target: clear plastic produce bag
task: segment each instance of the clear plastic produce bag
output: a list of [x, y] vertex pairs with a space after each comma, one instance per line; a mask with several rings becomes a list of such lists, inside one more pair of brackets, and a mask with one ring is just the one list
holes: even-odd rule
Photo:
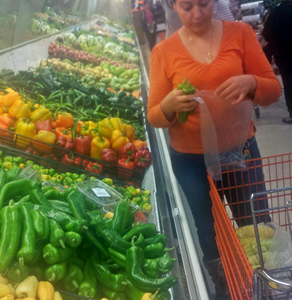
[[198, 103], [200, 119], [201, 134], [205, 163], [208, 170], [213, 180], [221, 180], [221, 164], [232, 164], [241, 167], [245, 167], [244, 159], [242, 151], [247, 139], [251, 121], [252, 102], [248, 100], [232, 105], [232, 101], [226, 101], [215, 96], [215, 91], [198, 91], [195, 99]]

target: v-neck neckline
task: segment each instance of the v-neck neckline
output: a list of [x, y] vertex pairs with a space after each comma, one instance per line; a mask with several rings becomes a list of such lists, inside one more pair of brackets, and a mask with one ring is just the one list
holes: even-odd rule
[[176, 31], [176, 35], [179, 41], [187, 53], [189, 57], [197, 63], [206, 67], [207, 67], [211, 66], [218, 57], [221, 51], [223, 46], [223, 42], [225, 38], [225, 27], [226, 25], [224, 20], [222, 20], [223, 28], [222, 38], [220, 44], [220, 46], [218, 50], [217, 54], [214, 58], [209, 64], [205, 63], [203, 63], [199, 61], [195, 58], [192, 55], [185, 46], [181, 39], [181, 38], [178, 33], [178, 31]]

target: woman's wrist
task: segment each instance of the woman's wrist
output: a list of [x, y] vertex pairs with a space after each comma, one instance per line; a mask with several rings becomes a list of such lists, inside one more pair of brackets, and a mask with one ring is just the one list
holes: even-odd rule
[[256, 93], [257, 83], [256, 78], [252, 75], [248, 75], [246, 76], [250, 76], [250, 88], [248, 94], [248, 95], [251, 99], [252, 101], [254, 98]]
[[170, 122], [174, 119], [175, 115], [175, 112], [172, 111], [168, 109], [167, 105], [165, 105], [165, 101], [162, 101], [160, 105], [162, 111], [167, 120]]

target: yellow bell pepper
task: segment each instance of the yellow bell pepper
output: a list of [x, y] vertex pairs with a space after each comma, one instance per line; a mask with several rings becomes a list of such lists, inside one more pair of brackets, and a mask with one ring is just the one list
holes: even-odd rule
[[[44, 143], [53, 145], [54, 143], [55, 145], [56, 137], [55, 133], [48, 131], [44, 130], [40, 130], [33, 138], [34, 139], [32, 143], [33, 143], [34, 148], [39, 151], [44, 153], [48, 153], [52, 152], [52, 149], [53, 147], [43, 144]], [[43, 143], [36, 142], [39, 141]], [[34, 141], [35, 140], [37, 141]]]
[[10, 108], [8, 112], [11, 117], [19, 119], [20, 118], [29, 118], [31, 114], [31, 108], [30, 110], [31, 105], [30, 104], [32, 103], [24, 103], [24, 102], [20, 100], [16, 100]]
[[3, 284], [7, 284], [8, 282], [8, 280], [1, 275], [3, 274], [0, 274], [0, 283]]
[[8, 112], [10, 108], [16, 100], [21, 100], [21, 99], [20, 95], [16, 92], [11, 92], [1, 97], [2, 108], [4, 112]]
[[90, 156], [93, 158], [98, 159], [100, 159], [101, 156], [100, 155], [101, 151], [106, 148], [110, 148], [110, 143], [108, 139], [107, 138], [96, 136], [98, 137], [93, 138], [91, 142]]
[[103, 137], [108, 138], [108, 139], [111, 138], [112, 132], [113, 132], [113, 128], [108, 118], [106, 118], [99, 122], [98, 123], [98, 134]]
[[16, 297], [16, 291], [12, 284], [10, 283], [7, 284], [7, 285], [10, 289], [11, 290], [11, 294], [15, 297]]
[[[23, 119], [19, 119], [19, 122], [18, 120], [17, 125], [15, 133], [29, 138], [33, 138], [36, 134], [36, 129], [35, 124], [30, 121], [31, 120]], [[17, 136], [16, 145], [20, 147], [25, 147], [29, 145], [31, 141], [30, 140], [23, 137]], [[15, 138], [16, 140], [16, 135]]]
[[19, 283], [19, 284], [16, 289], [16, 294], [18, 298], [22, 298], [31, 297], [35, 298], [37, 293], [38, 285], [38, 281], [36, 277], [34, 276], [30, 276], [26, 278], [26, 279]]
[[56, 291], [54, 293], [54, 300], [63, 300], [63, 299], [60, 293]]
[[121, 131], [117, 130], [114, 130], [112, 133], [110, 141], [111, 145], [111, 148], [115, 151], [117, 151], [129, 141], [128, 138], [124, 137]]
[[38, 285], [38, 289], [37, 293], [38, 297], [39, 300], [54, 300], [54, 288], [52, 284], [48, 281], [40, 281]]
[[10, 293], [11, 294], [8, 294], [5, 296], [1, 298], [0, 299], [1, 300], [14, 300], [14, 295]]
[[111, 125], [112, 125], [113, 130], [118, 130], [122, 132], [123, 134], [124, 128], [124, 127], [121, 119], [119, 118], [112, 118], [109, 120]]
[[9, 287], [5, 284], [0, 283], [0, 297], [3, 297], [11, 293], [11, 291]]
[[42, 121], [51, 120], [52, 116], [52, 113], [47, 109], [43, 106], [41, 106], [35, 110], [31, 113], [31, 118], [34, 123], [40, 122]]
[[97, 124], [91, 121], [88, 121], [84, 123], [81, 127], [81, 135], [84, 136], [89, 136], [93, 137], [97, 136]]
[[135, 137], [135, 128], [132, 126], [124, 123], [123, 126], [124, 127], [125, 135], [129, 140], [130, 142], [134, 141]]

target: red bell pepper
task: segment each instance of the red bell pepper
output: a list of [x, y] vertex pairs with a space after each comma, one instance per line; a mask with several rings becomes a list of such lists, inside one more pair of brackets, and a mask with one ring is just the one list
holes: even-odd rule
[[92, 140], [90, 136], [79, 136], [75, 138], [74, 142], [74, 146], [75, 152], [85, 155], [90, 155], [91, 141]]
[[101, 151], [100, 156], [101, 154], [101, 160], [111, 163], [117, 163], [117, 159], [116, 154], [111, 148], [105, 148]]
[[132, 177], [135, 166], [134, 162], [133, 162], [128, 159], [122, 158], [118, 160], [118, 166], [122, 168], [119, 168], [118, 171], [118, 177], [125, 179], [130, 179]]
[[[58, 138], [57, 136], [56, 145], [57, 145], [62, 148], [66, 150], [71, 151], [73, 151], [74, 147], [73, 141], [72, 138], [68, 138], [64, 136], [59, 136]], [[62, 151], [60, 152], [65, 153], [67, 153], [67, 151], [66, 152]]]
[[75, 157], [73, 153], [68, 153], [70, 154], [65, 154], [61, 160], [61, 163], [73, 166], [77, 163], [76, 162]]
[[122, 146], [119, 150], [119, 158], [124, 158], [132, 160], [135, 158], [136, 149], [134, 144], [130, 142], [129, 141], [126, 145]]
[[137, 168], [148, 168], [151, 164], [151, 153], [150, 153], [148, 148], [146, 147], [142, 147], [138, 148], [136, 153], [135, 156], [134, 163]]
[[93, 162], [89, 162], [89, 163], [86, 168], [86, 172], [87, 171], [98, 174], [102, 174], [102, 166], [100, 164]]
[[41, 130], [50, 131], [50, 132], [52, 131], [52, 127], [50, 121], [51, 120], [47, 120], [43, 121], [35, 123], [35, 126], [38, 133]]

